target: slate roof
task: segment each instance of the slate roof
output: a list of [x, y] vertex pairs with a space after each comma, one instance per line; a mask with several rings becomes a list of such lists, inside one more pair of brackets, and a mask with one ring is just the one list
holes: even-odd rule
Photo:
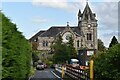
[[77, 27], [70, 27], [73, 31], [74, 32], [78, 34], [79, 35], [81, 35], [80, 28], [76, 26]]
[[55, 37], [57, 34], [65, 29], [65, 27], [54, 27], [56, 26], [49, 28], [48, 30], [41, 35], [39, 36], [42, 37]]
[[[28, 40], [32, 41], [39, 36], [42, 37], [54, 37], [65, 29], [67, 26], [52, 26], [52, 27], [45, 31], [40, 31]], [[76, 34], [78, 34], [78, 36], [82, 35], [82, 31], [81, 33], [79, 27], [76, 26], [72, 26], [70, 27], [72, 31]]]
[[38, 37], [40, 35], [46, 31], [44, 30], [42, 30], [40, 31], [29, 39], [31, 41]]
[[[54, 27], [49, 28], [47, 31], [40, 35], [40, 37], [54, 37], [59, 33], [63, 31], [67, 26], [58, 26], [60, 27], [56, 26], [52, 26]], [[76, 34], [81, 35], [81, 33], [79, 27], [75, 26], [74, 27], [70, 27], [74, 33], [78, 33]]]

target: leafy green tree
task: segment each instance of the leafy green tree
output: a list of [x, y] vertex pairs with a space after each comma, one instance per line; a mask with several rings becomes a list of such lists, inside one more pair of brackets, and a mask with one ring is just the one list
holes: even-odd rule
[[103, 42], [101, 41], [103, 40], [98, 39], [98, 51], [100, 51], [104, 52], [106, 49]]
[[31, 58], [32, 54], [31, 53], [31, 49], [32, 49], [30, 44], [28, 40], [26, 40], [24, 36], [23, 37], [22, 33], [17, 30], [16, 25], [17, 24], [13, 24], [9, 18], [8, 20], [7, 16], [6, 18], [4, 14], [0, 12], [0, 15], [2, 15], [2, 79], [5, 80], [18, 80], [16, 79], [22, 80], [28, 78], [28, 76], [30, 72], [31, 62]]
[[114, 35], [113, 37], [110, 44], [109, 43], [109, 48], [113, 46], [114, 45], [118, 44], [118, 41]]
[[0, 14], [0, 80], [2, 79], [2, 14]]
[[53, 54], [54, 52], [53, 59], [54, 63], [64, 63], [72, 58], [77, 58], [77, 54], [75, 49], [74, 46], [73, 40], [71, 36], [69, 39], [69, 42], [68, 43], [64, 43], [62, 42], [62, 38], [60, 35], [56, 42], [52, 47], [53, 51], [54, 49]]
[[53, 62], [56, 63], [64, 63], [69, 59], [69, 55], [67, 51], [69, 50], [67, 50], [68, 48], [65, 43], [64, 45], [62, 42], [62, 37], [60, 35], [59, 37], [56, 41], [56, 42], [52, 47], [54, 51], [52, 52], [54, 53], [53, 58]]
[[39, 58], [36, 53], [33, 52], [32, 55], [33, 66], [35, 67], [36, 66], [36, 62], [40, 59]]
[[97, 54], [94, 58], [94, 66], [95, 80], [103, 80], [101, 79], [106, 80], [120, 80], [120, 65], [119, 67], [120, 59], [120, 53], [119, 55], [120, 51], [120, 44], [118, 44], [113, 46], [107, 51], [105, 52], [107, 53], [102, 52]]
[[69, 39], [69, 42], [67, 43], [69, 48], [68, 49], [70, 56], [70, 58], [77, 58], [77, 51], [75, 49], [73, 39], [71, 36]]

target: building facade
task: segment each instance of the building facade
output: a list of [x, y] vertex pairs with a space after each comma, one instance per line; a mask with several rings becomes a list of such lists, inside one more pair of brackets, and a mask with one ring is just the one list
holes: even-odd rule
[[37, 49], [38, 50], [42, 52], [43, 53], [49, 53], [51, 50], [50, 46], [53, 44], [54, 44], [55, 41], [58, 36], [61, 35], [64, 43], [67, 43], [69, 40], [69, 38], [71, 35], [74, 40], [74, 46], [76, 50], [85, 49], [83, 48], [88, 49], [92, 49], [97, 50], [97, 45], [98, 47], [97, 42], [97, 22], [95, 13], [93, 13], [88, 4], [89, 3], [87, 3], [83, 12], [82, 14], [80, 10], [79, 9], [78, 16], [78, 24], [75, 26], [70, 26], [67, 22], [67, 25], [65, 26], [53, 26], [49, 28], [50, 29], [44, 31], [40, 31], [31, 38], [30, 39], [31, 42], [37, 42], [39, 45]]

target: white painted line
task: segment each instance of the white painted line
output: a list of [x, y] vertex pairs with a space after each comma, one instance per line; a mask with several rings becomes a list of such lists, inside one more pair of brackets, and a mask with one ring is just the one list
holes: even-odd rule
[[28, 80], [31, 80], [32, 77], [33, 79], [34, 75], [33, 75], [31, 76], [30, 76]]
[[60, 79], [61, 78], [52, 71], [50, 72], [55, 76]]

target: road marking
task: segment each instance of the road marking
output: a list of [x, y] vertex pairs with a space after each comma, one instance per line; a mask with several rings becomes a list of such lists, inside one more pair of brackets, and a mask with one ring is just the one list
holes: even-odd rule
[[60, 77], [52, 71], [50, 72], [55, 76], [60, 79]]

